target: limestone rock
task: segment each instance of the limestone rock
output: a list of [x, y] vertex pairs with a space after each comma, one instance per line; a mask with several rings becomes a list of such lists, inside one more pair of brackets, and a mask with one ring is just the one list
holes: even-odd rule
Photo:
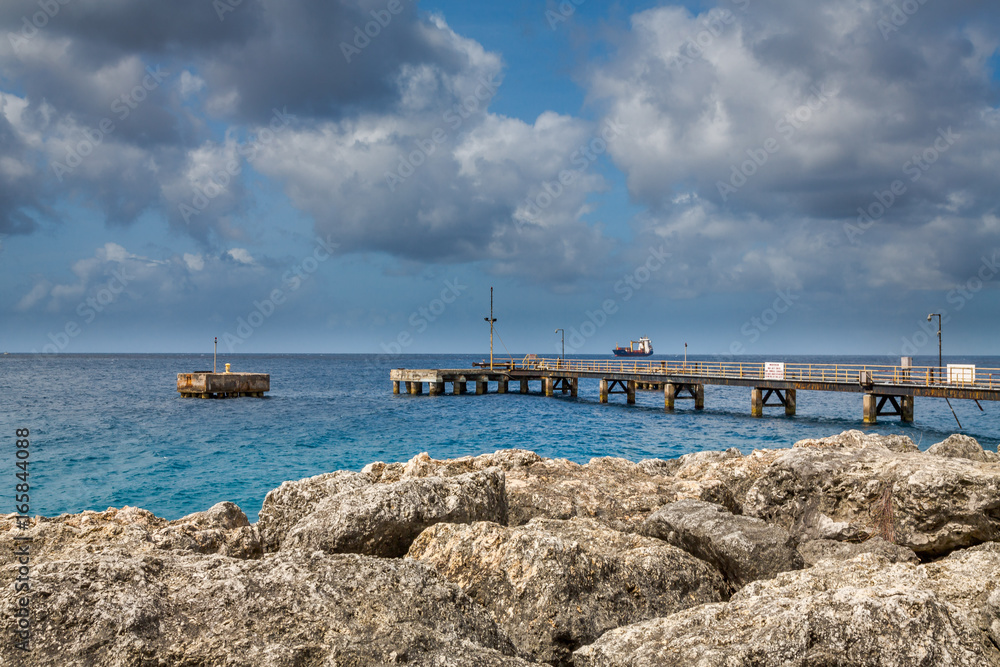
[[817, 448], [862, 449], [872, 447], [880, 447], [898, 453], [915, 453], [920, 451], [908, 436], [868, 434], [858, 430], [849, 430], [840, 434], [820, 439], [806, 439], [796, 442], [792, 447], [801, 448]]
[[[35, 629], [32, 655], [36, 665], [125, 667], [135, 665], [261, 665], [287, 667], [302, 665], [374, 665], [378, 664], [527, 666], [531, 663], [515, 658], [512, 644], [485, 611], [454, 586], [420, 563], [358, 556], [284, 551], [256, 560], [158, 552], [134, 556], [117, 550], [84, 555], [77, 560], [39, 563], [33, 570], [32, 615]], [[23, 664], [9, 640], [0, 643], [0, 664]], [[7, 585], [0, 596], [4, 608], [13, 608], [13, 589]]]
[[507, 632], [523, 655], [542, 662], [566, 664], [573, 649], [595, 640], [609, 629], [644, 619], [665, 615], [691, 606], [722, 600], [727, 588], [720, 575], [707, 564], [659, 540], [617, 532], [594, 520], [575, 518], [568, 520], [536, 519], [523, 526], [507, 527], [485, 522], [466, 525], [439, 524], [423, 532], [411, 547], [408, 556], [430, 565], [493, 613], [493, 617]]
[[356, 490], [343, 491], [320, 502], [287, 533], [281, 548], [319, 549], [328, 553], [357, 553], [385, 557], [402, 557], [422, 530], [437, 523], [466, 523], [476, 521], [493, 521], [503, 524], [507, 523], [507, 504], [504, 485], [504, 474], [498, 467], [449, 477], [404, 478], [397, 482], [372, 484]]
[[804, 562], [796, 548], [796, 541], [782, 528], [770, 525], [759, 519], [732, 514], [719, 505], [696, 500], [683, 500], [663, 506], [648, 517], [639, 529], [642, 534], [663, 540], [711, 564], [721, 572], [735, 591], [753, 580], [770, 578], [780, 572], [803, 568]]
[[862, 665], [885, 667], [928, 665], [995, 667], [1000, 664], [1000, 650], [982, 633], [976, 611], [966, 603], [978, 604], [987, 591], [986, 576], [996, 582], [996, 571], [975, 575], [973, 562], [961, 566], [981, 584], [976, 594], [963, 600], [935, 585], [926, 567], [903, 563], [891, 564], [875, 554], [864, 554], [850, 561], [823, 561], [808, 570], [782, 573], [772, 580], [752, 582], [726, 603], [704, 605], [668, 616], [609, 631], [596, 642], [573, 653], [574, 664], [585, 667], [673, 665], [787, 667], [810, 667], [818, 665]]
[[953, 434], [943, 441], [932, 445], [926, 452], [935, 456], [966, 459], [978, 462], [986, 462], [990, 460], [985, 452], [976, 439], [962, 434]]
[[918, 563], [919, 559], [913, 550], [886, 541], [877, 536], [859, 543], [843, 542], [825, 539], [809, 540], [799, 545], [798, 550], [806, 564], [811, 566], [824, 559], [843, 560], [850, 560], [863, 553], [876, 553], [890, 563], [903, 562]]
[[205, 554], [215, 553], [238, 558], [258, 558], [262, 556], [262, 547], [256, 527], [251, 525], [242, 510], [232, 502], [221, 502], [206, 511], [192, 514], [172, 522], [152, 533], [151, 540], [158, 548], [190, 551]]

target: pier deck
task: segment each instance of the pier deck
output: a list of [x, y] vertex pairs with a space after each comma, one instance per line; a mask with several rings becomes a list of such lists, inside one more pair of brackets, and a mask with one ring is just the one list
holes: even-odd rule
[[764, 407], [783, 407], [786, 415], [795, 415], [797, 390], [863, 393], [863, 421], [874, 424], [879, 416], [899, 416], [902, 421], [913, 421], [914, 400], [916, 396], [981, 401], [1000, 401], [1000, 369], [980, 369], [965, 365], [950, 365], [943, 368], [903, 366], [773, 363], [581, 360], [529, 357], [522, 361], [468, 369], [391, 369], [394, 393], [422, 394], [422, 384], [428, 383], [430, 395], [444, 394], [446, 383], [450, 383], [454, 394], [466, 393], [474, 383], [476, 394], [486, 393], [490, 383], [495, 382], [499, 393], [507, 393], [511, 382], [518, 382], [520, 393], [528, 393], [530, 381], [540, 381], [544, 395], [551, 396], [558, 392], [576, 396], [580, 379], [599, 380], [599, 401], [605, 404], [610, 394], [624, 394], [629, 405], [634, 403], [636, 389], [663, 389], [665, 410], [674, 410], [675, 400], [694, 399], [696, 409], [704, 408], [704, 385], [744, 386], [751, 389], [751, 415], [762, 416]]
[[184, 397], [212, 398], [261, 397], [270, 389], [269, 382], [270, 374], [260, 373], [229, 373], [195, 372], [195, 373], [177, 373], [177, 391]]

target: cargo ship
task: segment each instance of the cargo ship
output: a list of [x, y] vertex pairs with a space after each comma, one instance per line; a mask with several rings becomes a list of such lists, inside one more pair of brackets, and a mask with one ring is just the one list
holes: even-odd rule
[[627, 347], [616, 346], [612, 351], [615, 356], [622, 357], [628, 357], [649, 356], [653, 354], [653, 350], [650, 339], [644, 336], [637, 341], [630, 341], [630, 345]]

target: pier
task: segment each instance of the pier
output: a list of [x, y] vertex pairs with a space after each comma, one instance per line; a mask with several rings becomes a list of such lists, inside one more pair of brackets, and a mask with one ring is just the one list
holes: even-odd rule
[[177, 373], [177, 391], [185, 398], [217, 398], [262, 397], [270, 388], [270, 375], [263, 373], [218, 373], [206, 372], [182, 373]]
[[585, 360], [534, 357], [530, 355], [521, 361], [466, 369], [391, 369], [390, 374], [394, 393], [422, 394], [425, 383], [431, 396], [445, 394], [449, 384], [453, 394], [485, 394], [493, 384], [497, 393], [529, 393], [530, 383], [537, 382], [544, 396], [565, 395], [577, 397], [580, 379], [599, 381], [599, 402], [607, 403], [613, 394], [625, 395], [627, 404], [634, 404], [637, 390], [663, 391], [665, 411], [673, 411], [677, 400], [693, 400], [695, 409], [705, 408], [705, 385], [743, 386], [750, 389], [750, 415], [761, 418], [766, 408], [781, 408], [789, 417], [796, 414], [797, 391], [844, 392], [862, 394], [862, 416], [864, 423], [875, 424], [879, 417], [895, 416], [905, 423], [914, 421], [914, 398], [921, 397], [982, 401], [1000, 401], [1000, 369], [977, 369], [973, 366], [913, 367], [905, 357], [900, 366], [870, 365], [772, 363]]

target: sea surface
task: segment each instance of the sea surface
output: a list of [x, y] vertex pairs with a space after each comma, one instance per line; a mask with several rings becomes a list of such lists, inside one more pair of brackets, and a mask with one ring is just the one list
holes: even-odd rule
[[[694, 411], [692, 401], [678, 401], [674, 414], [664, 413], [662, 392], [637, 392], [637, 405], [626, 407], [623, 395], [612, 395], [609, 405], [598, 404], [596, 380], [581, 380], [579, 397], [544, 398], [532, 384], [533, 394], [416, 396], [392, 395], [389, 368], [463, 368], [483, 359], [481, 355], [403, 355], [225, 355], [218, 363], [231, 362], [233, 371], [270, 372], [271, 390], [267, 397], [223, 400], [182, 399], [176, 391], [176, 373], [212, 369], [212, 355], [9, 354], [0, 356], [0, 467], [7, 469], [2, 513], [13, 512], [15, 429], [30, 428], [31, 514], [48, 516], [132, 505], [173, 520], [227, 499], [238, 504], [254, 521], [266, 493], [284, 482], [340, 469], [357, 470], [372, 461], [404, 461], [423, 451], [436, 458], [481, 454], [503, 448], [526, 448], [545, 456], [584, 462], [595, 456], [619, 456], [633, 460], [676, 457], [691, 452], [737, 447], [746, 454], [754, 449], [788, 447], [801, 438], [829, 436], [849, 429], [909, 435], [923, 450], [960, 429], [944, 399], [917, 398], [913, 425], [888, 417], [871, 427], [863, 425], [861, 394], [798, 392], [798, 415], [786, 418], [780, 408], [766, 408], [764, 419], [751, 418], [749, 388], [706, 386], [704, 411]], [[951, 401], [965, 432], [993, 450], [1000, 439], [1000, 403], [983, 403], [984, 413], [972, 401]], [[883, 357], [771, 357], [739, 360], [814, 363], [894, 363]], [[951, 357], [945, 363], [975, 363], [978, 367], [1000, 368], [1000, 357]], [[936, 359], [916, 358], [915, 365], [936, 364]], [[677, 359], [659, 354], [650, 359]]]

